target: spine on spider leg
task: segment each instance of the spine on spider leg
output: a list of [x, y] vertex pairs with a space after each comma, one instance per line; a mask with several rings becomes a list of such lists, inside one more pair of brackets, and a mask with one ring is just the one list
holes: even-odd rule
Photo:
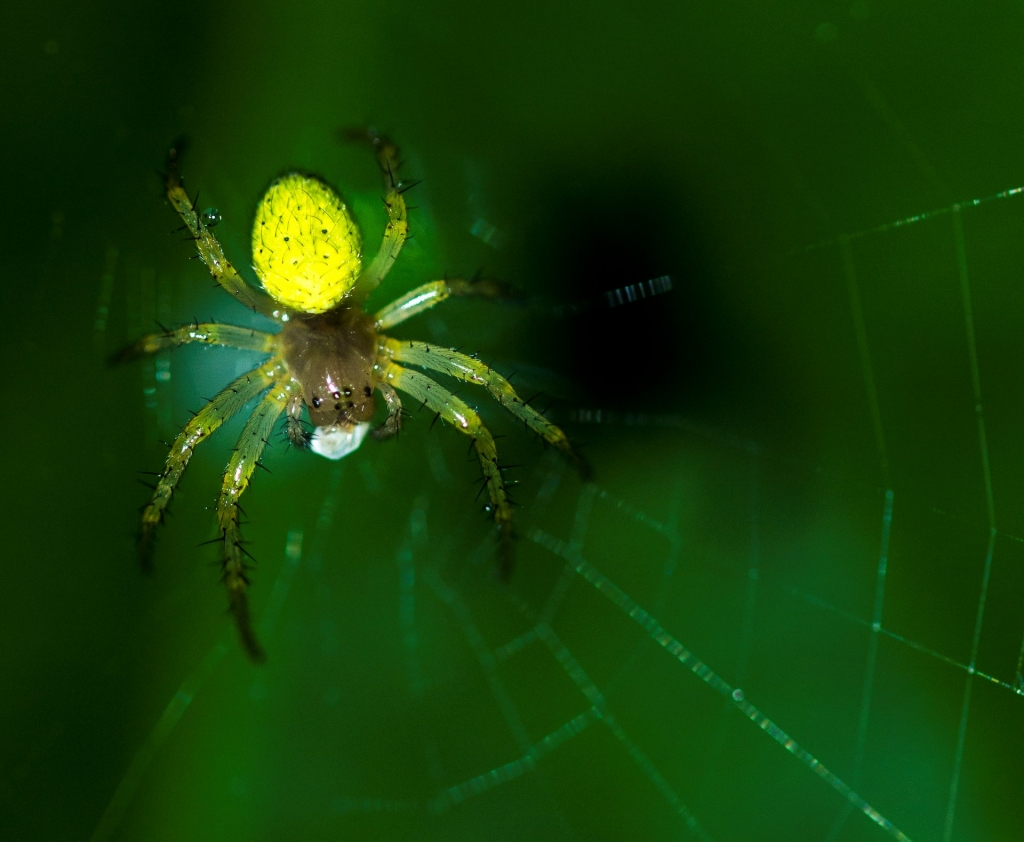
[[[172, 445], [164, 471], [158, 474], [159, 478], [150, 499], [143, 508], [139, 533], [137, 541], [137, 553], [140, 566], [146, 572], [151, 572], [153, 568], [153, 553], [156, 530], [164, 521], [174, 490], [180, 479], [196, 441], [195, 434], [187, 439], [188, 427], [176, 442], [178, 453]], [[197, 433], [202, 434], [201, 428]]]
[[300, 396], [289, 401], [285, 412], [284, 423], [284, 432], [287, 439], [295, 449], [303, 450], [308, 448], [312, 440], [312, 433], [303, 417], [303, 403]]
[[497, 530], [498, 544], [498, 563], [495, 573], [499, 579], [507, 581], [510, 577], [514, 566], [514, 545], [516, 536], [513, 525], [513, 514], [510, 500], [497, 460], [497, 453], [494, 441], [488, 432], [481, 427], [473, 439], [472, 444], [480, 462], [483, 475], [483, 483], [479, 493], [487, 492], [490, 501], [485, 508], [493, 517]]
[[383, 343], [384, 352], [400, 363], [408, 363], [443, 372], [458, 379], [484, 386], [503, 408], [524, 423], [527, 429], [533, 431], [547, 443], [557, 448], [570, 462], [585, 480], [590, 476], [590, 467], [571, 445], [567, 436], [561, 429], [529, 405], [538, 395], [526, 400], [521, 399], [508, 379], [476, 358], [454, 350], [421, 342], [397, 340], [385, 337]]
[[297, 383], [282, 375], [256, 408], [244, 426], [236, 448], [224, 473], [221, 490], [217, 503], [217, 517], [223, 540], [223, 581], [228, 591], [230, 606], [241, 642], [248, 656], [256, 663], [261, 663], [266, 657], [252, 626], [246, 595], [249, 584], [248, 569], [255, 560], [245, 547], [242, 539], [239, 515], [243, 513], [239, 504], [240, 498], [250, 485], [253, 472], [259, 464], [266, 445], [279, 417], [296, 395]]
[[228, 505], [233, 511], [223, 524], [223, 571], [222, 580], [228, 590], [229, 609], [234, 619], [240, 642], [248, 657], [258, 665], [266, 661], [266, 654], [254, 631], [248, 604], [247, 591], [250, 583], [246, 571], [248, 566], [242, 556], [252, 557], [243, 546], [238, 519], [239, 507], [236, 503]]
[[220, 243], [210, 229], [221, 222], [220, 214], [212, 209], [208, 212], [201, 213], [198, 209], [198, 192], [193, 199], [185, 192], [179, 172], [181, 145], [176, 143], [167, 154], [166, 197], [181, 219], [191, 236], [184, 238], [193, 242], [197, 253], [191, 257], [201, 259], [217, 283], [240, 303], [256, 312], [276, 318], [277, 307], [264, 291], [248, 284], [237, 272], [225, 255]]
[[589, 463], [572, 444], [563, 430], [530, 405], [540, 394], [536, 395], [526, 400], [521, 399], [508, 380], [493, 370], [485, 367], [483, 375], [486, 387], [505, 409], [523, 422], [527, 430], [532, 430], [541, 437], [542, 441], [555, 447], [569, 462], [584, 481], [590, 481], [592, 474]]
[[343, 140], [359, 142], [369, 145], [376, 153], [384, 178], [387, 193], [384, 202], [388, 217], [383, 240], [374, 259], [361, 273], [351, 293], [352, 300], [361, 303], [375, 289], [390, 270], [409, 235], [407, 208], [403, 194], [415, 184], [403, 184], [397, 177], [399, 166], [397, 146], [388, 138], [371, 127], [343, 130], [339, 133]]
[[372, 436], [379, 442], [399, 435], [402, 425], [402, 416], [405, 411], [397, 393], [389, 384], [381, 383], [378, 387], [387, 404], [388, 414], [384, 422], [372, 432]]
[[300, 418], [286, 417], [284, 422], [285, 426], [284, 432], [289, 444], [299, 450], [304, 450], [309, 448], [312, 440], [312, 433], [309, 429], [306, 422]]

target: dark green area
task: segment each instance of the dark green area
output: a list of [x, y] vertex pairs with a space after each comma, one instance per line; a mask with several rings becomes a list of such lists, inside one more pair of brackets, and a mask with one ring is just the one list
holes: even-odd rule
[[[1024, 294], [1021, 275], [1024, 197], [1003, 193], [1024, 183], [1024, 9], [1013, 3], [855, 3], [474, 4], [354, 3], [14, 4], [0, 34], [0, 134], [3, 138], [2, 278], [6, 295], [0, 654], [0, 838], [14, 840], [552, 839], [887, 840], [886, 831], [659, 645], [624, 609], [637, 605], [912, 840], [1017, 840], [1023, 819], [1024, 702], [1018, 693], [1024, 613]], [[217, 580], [212, 504], [238, 422], [228, 426], [195, 457], [157, 548], [155, 576], [143, 577], [133, 561], [140, 470], [159, 470], [166, 441], [196, 407], [254, 360], [222, 349], [185, 349], [168, 358], [110, 370], [104, 355], [160, 322], [210, 318], [257, 325], [190, 260], [156, 174], [170, 140], [187, 134], [186, 184], [224, 216], [215, 233], [244, 270], [254, 204], [270, 179], [290, 166], [322, 173], [352, 202], [371, 253], [384, 226], [378, 177], [367, 153], [335, 143], [337, 128], [371, 122], [396, 137], [405, 155], [415, 237], [375, 299], [383, 302], [430, 278], [484, 270], [519, 287], [536, 306], [456, 300], [396, 332], [478, 352], [527, 391], [555, 398], [550, 410], [592, 460], [595, 486], [587, 487], [482, 396], [474, 396], [519, 478], [519, 566], [509, 587], [494, 582], [488, 522], [473, 499], [478, 471], [458, 434], [417, 416], [397, 443], [368, 444], [339, 464], [274, 447], [245, 504], [257, 567], [252, 598], [270, 661], [257, 669], [239, 654]], [[571, 314], [572, 306], [665, 274], [674, 291], [637, 305]], [[566, 648], [527, 638], [518, 652], [500, 648], [529, 630], [555, 596], [549, 627]], [[629, 596], [567, 573], [558, 548], [585, 560]], [[559, 743], [526, 769], [547, 734]]]

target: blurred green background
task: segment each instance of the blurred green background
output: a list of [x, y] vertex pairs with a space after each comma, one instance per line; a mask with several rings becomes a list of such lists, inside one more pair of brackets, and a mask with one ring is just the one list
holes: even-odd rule
[[[188, 3], [33, 3], [5, 9], [0, 96], [4, 172], [0, 259], [7, 304], [0, 629], [0, 838], [14, 840], [564, 839], [881, 840], [895, 837], [677, 660], [626, 614], [636, 604], [912, 840], [1016, 840], [1024, 817], [1024, 707], [1020, 666], [1024, 625], [1024, 288], [1021, 284], [1024, 164], [1024, 11], [1019, 3], [842, 2], [768, 4]], [[224, 349], [193, 349], [115, 370], [104, 356], [159, 322], [212, 318], [255, 325], [188, 257], [156, 175], [170, 140], [187, 134], [186, 183], [225, 217], [216, 232], [244, 271], [254, 204], [270, 179], [290, 166], [315, 170], [339, 187], [355, 209], [371, 253], [383, 229], [379, 177], [367, 153], [335, 143], [335, 129], [372, 122], [402, 144], [406, 177], [426, 180], [411, 194], [413, 239], [375, 300], [381, 303], [430, 278], [480, 269], [520, 287], [533, 305], [454, 301], [395, 332], [477, 351], [526, 390], [554, 398], [550, 411], [590, 457], [595, 480], [586, 486], [487, 401], [475, 398], [519, 478], [519, 568], [508, 587], [492, 579], [493, 548], [461, 437], [419, 415], [397, 442], [365, 446], [338, 464], [275, 446], [245, 503], [257, 569], [252, 595], [270, 662], [257, 669], [239, 653], [218, 584], [212, 506], [238, 421], [196, 454], [158, 546], [156, 575], [143, 577], [133, 560], [140, 470], [158, 470], [168, 441], [199, 403], [256, 360]], [[669, 274], [674, 291], [634, 306], [582, 308], [605, 292]], [[622, 591], [566, 573], [566, 558], [591, 564]]]

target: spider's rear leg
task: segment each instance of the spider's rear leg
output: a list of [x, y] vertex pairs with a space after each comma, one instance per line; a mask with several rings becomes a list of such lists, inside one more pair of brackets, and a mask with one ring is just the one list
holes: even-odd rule
[[247, 488], [276, 422], [299, 389], [297, 382], [286, 376], [278, 379], [247, 420], [225, 472], [217, 506], [218, 521], [222, 534], [223, 554], [223, 579], [228, 591], [230, 609], [234, 617], [241, 642], [248, 656], [257, 663], [265, 661], [265, 654], [252, 627], [246, 592], [249, 584], [247, 571], [250, 566], [246, 559], [251, 557], [243, 545], [239, 521], [239, 499]]
[[401, 165], [398, 146], [389, 136], [382, 134], [374, 126], [345, 127], [339, 130], [337, 136], [341, 141], [370, 147], [376, 155], [382, 174], [385, 178], [385, 186], [389, 188], [403, 187], [398, 177]]
[[109, 359], [110, 364], [119, 364], [145, 355], [179, 347], [186, 344], [195, 343], [224, 346], [238, 349], [272, 353], [278, 349], [278, 335], [232, 325], [212, 323], [192, 323], [175, 329], [144, 336], [135, 342], [112, 355]]
[[150, 500], [143, 510], [139, 543], [139, 557], [144, 568], [150, 568], [155, 530], [162, 521], [166, 508], [195, 448], [247, 403], [269, 387], [284, 372], [283, 363], [272, 360], [235, 380], [213, 398], [188, 423], [172, 444], [165, 466]]
[[474, 410], [448, 390], [422, 373], [402, 368], [394, 363], [388, 363], [384, 372], [385, 379], [394, 387], [406, 393], [429, 408], [441, 418], [472, 439], [472, 446], [480, 462], [489, 501], [488, 509], [492, 515], [498, 530], [499, 544], [499, 576], [507, 579], [513, 568], [513, 547], [512, 508], [498, 462], [497, 451], [493, 437]]
[[516, 297], [512, 291], [499, 283], [488, 279], [470, 280], [456, 278], [429, 282], [414, 289], [387, 305], [374, 315], [375, 325], [378, 330], [387, 330], [422, 312], [435, 306], [450, 297], [459, 296], [470, 296], [512, 299]]
[[384, 201], [388, 216], [388, 221], [380, 248], [370, 265], [364, 269], [357, 283], [354, 294], [357, 300], [363, 299], [376, 288], [392, 267], [408, 236], [408, 213], [403, 194], [415, 184], [403, 184], [398, 177], [399, 164], [397, 146], [386, 136], [381, 135], [371, 128], [341, 130], [340, 135], [344, 140], [370, 145], [375, 151], [384, 177], [386, 193]]
[[385, 337], [384, 348], [391, 358], [399, 362], [407, 363], [442, 372], [458, 379], [484, 386], [501, 405], [545, 441], [558, 449], [570, 462], [585, 480], [591, 475], [589, 465], [575, 450], [564, 432], [521, 398], [506, 378], [482, 362], [465, 354], [432, 344], [418, 341], [401, 341]]
[[181, 218], [194, 240], [198, 254], [218, 284], [245, 306], [260, 313], [276, 319], [280, 308], [269, 295], [247, 283], [227, 259], [219, 242], [183, 187], [179, 170], [181, 146], [180, 142], [169, 150], [167, 158], [166, 191], [168, 199]]

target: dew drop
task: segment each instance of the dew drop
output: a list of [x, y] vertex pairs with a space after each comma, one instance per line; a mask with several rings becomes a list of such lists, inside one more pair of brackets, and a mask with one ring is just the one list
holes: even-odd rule
[[201, 220], [206, 226], [210, 228], [214, 227], [222, 221], [222, 216], [219, 210], [213, 207], [209, 207], [204, 210], [201, 215]]

